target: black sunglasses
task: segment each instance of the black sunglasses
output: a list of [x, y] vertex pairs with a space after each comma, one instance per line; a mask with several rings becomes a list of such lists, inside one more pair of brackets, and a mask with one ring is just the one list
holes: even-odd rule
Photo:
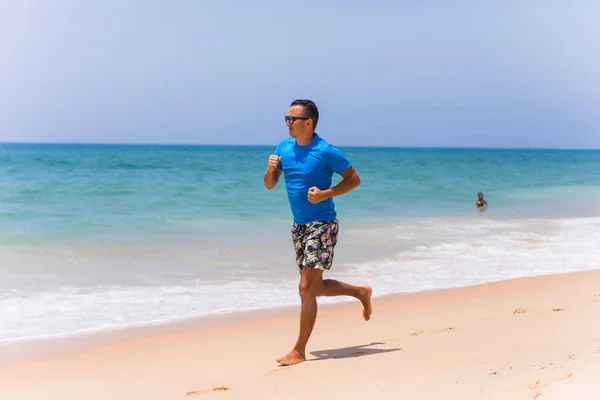
[[285, 116], [285, 122], [291, 124], [292, 124], [297, 120], [307, 120], [311, 118], [303, 117]]

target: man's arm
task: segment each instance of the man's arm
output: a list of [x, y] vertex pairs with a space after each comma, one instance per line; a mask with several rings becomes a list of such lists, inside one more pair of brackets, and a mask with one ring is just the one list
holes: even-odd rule
[[276, 186], [280, 177], [282, 173], [282, 170], [277, 169], [271, 170], [268, 168], [263, 177], [265, 187], [269, 190]]
[[333, 187], [322, 191], [315, 187], [309, 188], [308, 198], [310, 202], [315, 204], [324, 200], [344, 194], [354, 189], [360, 185], [360, 178], [354, 168], [355, 167], [350, 167], [339, 175], [344, 179]]
[[354, 189], [360, 185], [360, 178], [353, 166], [344, 171], [339, 175], [344, 179], [333, 187], [324, 191], [325, 199], [338, 196], [346, 193]]
[[269, 190], [275, 187], [282, 173], [282, 170], [276, 168], [281, 161], [281, 157], [276, 155], [271, 155], [268, 160], [268, 166], [263, 178], [265, 187]]

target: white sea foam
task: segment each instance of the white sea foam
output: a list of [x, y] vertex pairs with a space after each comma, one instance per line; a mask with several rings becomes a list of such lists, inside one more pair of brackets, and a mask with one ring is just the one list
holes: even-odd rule
[[[355, 284], [370, 283], [376, 295], [411, 292], [468, 285], [513, 278], [600, 268], [600, 218], [546, 219], [504, 219], [476, 218], [432, 218], [382, 226], [348, 226], [336, 251], [336, 264], [328, 275]], [[114, 260], [108, 269], [85, 271], [90, 275], [86, 281], [62, 279], [59, 273], [46, 272], [45, 279], [52, 284], [12, 287], [0, 291], [0, 343], [35, 338], [57, 336], [171, 321], [179, 319], [298, 304], [297, 287], [298, 275], [294, 268], [291, 245], [273, 251], [267, 242], [264, 249], [255, 249], [253, 254], [264, 258], [253, 258], [234, 267], [222, 260], [207, 264], [206, 268], [230, 268], [217, 279], [207, 279], [212, 273], [204, 274], [198, 263], [196, 270], [185, 264], [186, 248], [178, 246], [177, 264], [152, 267], [151, 271], [130, 270], [120, 285], [102, 278], [97, 285], [90, 284], [94, 275], [102, 276], [119, 270]], [[64, 259], [74, 268], [88, 265], [70, 254]], [[289, 259], [287, 271], [281, 274], [281, 257]], [[191, 262], [195, 262], [197, 253], [189, 250]], [[324, 298], [322, 302], [335, 302], [343, 299]]]
[[[56, 291], [24, 294], [17, 291], [0, 297], [0, 314], [2, 322], [0, 332], [0, 342], [57, 336], [157, 323], [192, 317], [266, 308], [291, 304], [295, 299], [295, 284], [291, 281], [279, 283], [246, 280], [237, 282], [210, 282], [188, 286], [104, 287], [84, 288], [66, 287]], [[277, 303], [271, 304], [264, 297], [277, 299]]]
[[454, 287], [514, 278], [600, 268], [600, 218], [533, 220], [468, 220], [424, 221], [414, 226], [402, 228], [421, 232], [410, 239], [418, 243], [412, 248], [399, 252], [395, 256], [371, 262], [351, 265], [344, 274], [348, 279], [373, 282], [379, 293], [409, 292], [427, 289]]

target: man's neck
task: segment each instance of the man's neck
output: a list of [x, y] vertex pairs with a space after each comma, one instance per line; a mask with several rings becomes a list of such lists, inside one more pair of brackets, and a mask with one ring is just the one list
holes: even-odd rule
[[301, 137], [297, 137], [296, 140], [297, 144], [300, 146], [306, 146], [310, 144], [314, 138], [315, 136], [315, 132], [313, 132]]

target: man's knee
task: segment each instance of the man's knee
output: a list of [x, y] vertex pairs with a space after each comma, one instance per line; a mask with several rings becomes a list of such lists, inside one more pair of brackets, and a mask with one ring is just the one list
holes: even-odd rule
[[313, 268], [304, 267], [302, 273], [302, 277], [299, 284], [299, 293], [301, 298], [305, 297], [312, 296], [316, 297], [320, 295], [322, 290], [322, 271], [313, 269]]

